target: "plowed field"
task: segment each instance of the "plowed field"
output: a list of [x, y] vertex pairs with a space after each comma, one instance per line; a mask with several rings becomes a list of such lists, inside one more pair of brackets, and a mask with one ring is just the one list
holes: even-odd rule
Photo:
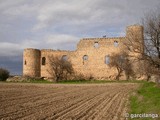
[[74, 84], [69, 85], [61, 84], [29, 84], [25, 83], [21, 84], [21, 83], [16, 84], [10, 83], [0, 83], [0, 119], [6, 120], [9, 119], [20, 119], [33, 120], [39, 119], [56, 120], [54, 119], [63, 120], [121, 120], [125, 119], [124, 115], [127, 109], [126, 104], [127, 106], [128, 97], [129, 93], [136, 89], [138, 85], [133, 83], [119, 83], [97, 84], [80, 84], [72, 85]]

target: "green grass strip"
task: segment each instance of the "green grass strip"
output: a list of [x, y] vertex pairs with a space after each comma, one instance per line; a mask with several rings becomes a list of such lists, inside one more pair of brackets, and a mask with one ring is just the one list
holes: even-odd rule
[[[135, 94], [130, 97], [130, 114], [145, 114], [143, 113], [150, 114], [158, 114], [159, 116], [159, 118], [154, 118], [155, 120], [160, 120], [160, 88], [154, 83], [148, 82], [144, 82], [140, 87], [138, 91]], [[143, 118], [145, 120], [152, 120], [153, 118]], [[136, 118], [135, 120], [142, 120], [142, 118]]]

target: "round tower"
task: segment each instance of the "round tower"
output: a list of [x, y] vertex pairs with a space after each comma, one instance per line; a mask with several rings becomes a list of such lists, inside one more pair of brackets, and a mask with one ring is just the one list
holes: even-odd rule
[[143, 76], [141, 74], [139, 71], [140, 70], [143, 65], [144, 67], [144, 62], [139, 60], [140, 57], [141, 59], [143, 52], [144, 54], [144, 41], [143, 30], [143, 26], [139, 25], [131, 25], [133, 26], [128, 26], [126, 30], [126, 42], [129, 42], [129, 46], [128, 47], [130, 50], [129, 49], [130, 53], [129, 51], [130, 56], [133, 56], [129, 58], [131, 63], [132, 63], [131, 68], [132, 66], [132, 70], [133, 70], [135, 75], [134, 77], [138, 79]]
[[128, 26], [126, 30], [126, 37], [129, 42], [132, 43], [134, 48], [138, 48], [140, 51], [138, 52], [144, 52], [144, 39], [143, 30], [143, 26], [139, 25], [130, 25], [132, 26]]
[[38, 77], [40, 77], [40, 60], [41, 54], [40, 50], [36, 49], [28, 48], [29, 49], [25, 49], [23, 55], [23, 76]]

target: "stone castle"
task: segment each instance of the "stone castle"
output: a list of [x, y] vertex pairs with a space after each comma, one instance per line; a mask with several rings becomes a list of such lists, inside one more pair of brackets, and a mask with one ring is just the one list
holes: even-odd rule
[[[128, 49], [124, 43], [126, 43], [130, 37], [131, 32], [137, 38], [138, 38], [139, 43], [143, 43], [138, 46], [140, 46], [143, 50], [143, 44], [144, 39], [143, 34], [143, 26], [137, 25], [131, 25], [126, 28], [126, 35], [125, 37], [121, 37], [105, 38], [107, 37], [99, 38], [85, 38], [81, 39], [77, 45], [77, 49], [74, 51], [54, 50], [48, 49], [44, 49], [40, 50], [38, 49], [28, 48], [24, 50], [23, 59], [23, 74], [24, 76], [37, 77], [47, 77], [47, 78], [51, 77], [48, 71], [47, 72], [48, 66], [48, 57], [52, 55], [55, 56], [59, 56], [66, 59], [70, 60], [72, 64], [74, 69], [77, 73], [82, 74], [87, 76], [91, 75], [92, 76], [96, 79], [113, 79], [115, 75], [116, 73], [117, 75], [117, 70], [114, 68], [109, 67], [110, 57], [113, 54], [119, 54], [123, 52], [124, 51], [128, 51], [128, 55], [129, 53]], [[138, 39], [132, 39], [132, 43], [134, 43]], [[125, 79], [125, 74], [124, 76], [123, 75], [121, 79]], [[133, 63], [134, 65], [137, 63]]]

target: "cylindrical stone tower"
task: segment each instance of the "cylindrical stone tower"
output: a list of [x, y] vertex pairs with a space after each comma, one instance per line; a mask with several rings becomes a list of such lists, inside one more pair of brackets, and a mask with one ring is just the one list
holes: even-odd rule
[[130, 43], [128, 47], [129, 49], [130, 47], [130, 50], [129, 55], [133, 57], [131, 57], [129, 58], [131, 63], [132, 63], [131, 68], [132, 66], [132, 71], [133, 69], [135, 76], [133, 76], [137, 79], [141, 79], [142, 75], [143, 76], [141, 71], [140, 73], [140, 71], [142, 67], [143, 65], [144, 67], [144, 62], [139, 60], [142, 56], [144, 52], [144, 41], [143, 30], [143, 26], [137, 25], [131, 25], [133, 26], [128, 26], [126, 32], [126, 41]]
[[137, 49], [141, 51], [138, 52], [144, 52], [144, 39], [143, 30], [143, 26], [139, 25], [130, 25], [132, 26], [128, 26], [126, 30], [126, 37], [128, 41], [132, 42], [134, 48], [139, 48]]
[[29, 49], [25, 49], [23, 55], [23, 76], [36, 77], [40, 77], [40, 62], [41, 54], [40, 50], [36, 49], [28, 48]]

